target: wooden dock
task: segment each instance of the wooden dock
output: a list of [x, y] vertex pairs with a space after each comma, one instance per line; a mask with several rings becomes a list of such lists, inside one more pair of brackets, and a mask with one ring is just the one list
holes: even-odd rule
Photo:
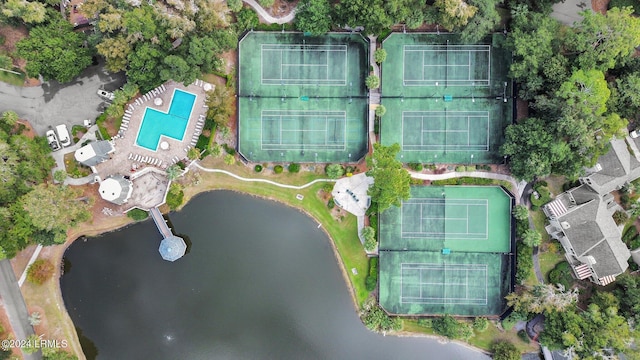
[[171, 230], [168, 226], [162, 215], [157, 207], [153, 207], [150, 211], [151, 216], [153, 219], [159, 231], [162, 235], [164, 239], [171, 237], [173, 234]]

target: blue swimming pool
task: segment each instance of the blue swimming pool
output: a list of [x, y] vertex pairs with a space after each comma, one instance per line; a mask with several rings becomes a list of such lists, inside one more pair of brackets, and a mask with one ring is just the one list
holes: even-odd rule
[[168, 113], [166, 113], [147, 107], [136, 140], [136, 144], [149, 150], [156, 151], [162, 135], [178, 140], [182, 140], [196, 99], [196, 95], [177, 89], [175, 89]]

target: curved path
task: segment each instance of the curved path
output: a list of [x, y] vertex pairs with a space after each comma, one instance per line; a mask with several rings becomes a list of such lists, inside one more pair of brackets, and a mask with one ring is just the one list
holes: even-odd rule
[[267, 23], [271, 24], [275, 23], [280, 24], [288, 23], [294, 20], [296, 8], [292, 9], [290, 13], [282, 17], [276, 18], [272, 16], [260, 5], [254, 0], [243, 0], [243, 2], [253, 8]]
[[525, 181], [518, 182], [510, 176], [502, 174], [475, 171], [471, 172], [451, 172], [440, 174], [427, 174], [410, 171], [409, 172], [412, 178], [424, 180], [442, 180], [461, 177], [472, 177], [508, 181], [513, 185], [517, 192], [516, 197], [517, 203], [521, 202], [522, 195], [526, 185]]
[[219, 169], [213, 169], [202, 167], [199, 163], [195, 162], [192, 165], [203, 171], [213, 173], [222, 173], [235, 178], [241, 181], [250, 182], [259, 182], [268, 184], [283, 188], [296, 189], [303, 189], [312, 185], [319, 182], [337, 182], [333, 179], [317, 179], [310, 182], [306, 184], [300, 186], [296, 186], [292, 185], [282, 184], [272, 181], [264, 179], [259, 179], [245, 178], [234, 174], [228, 171]]

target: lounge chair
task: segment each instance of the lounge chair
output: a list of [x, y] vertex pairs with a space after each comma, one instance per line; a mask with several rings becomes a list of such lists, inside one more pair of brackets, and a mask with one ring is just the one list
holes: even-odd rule
[[157, 165], [160, 166], [162, 165], [162, 160], [159, 160]]

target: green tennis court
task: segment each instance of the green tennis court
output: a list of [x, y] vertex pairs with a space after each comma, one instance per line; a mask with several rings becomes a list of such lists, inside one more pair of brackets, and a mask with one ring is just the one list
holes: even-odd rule
[[379, 226], [380, 250], [417, 250], [441, 252], [444, 248], [456, 252], [496, 252], [505, 253], [510, 251], [511, 241], [511, 198], [501, 187], [491, 186], [412, 186], [411, 191], [411, 199], [402, 202], [402, 207], [392, 207], [381, 214]]
[[504, 37], [498, 34], [478, 44], [461, 44], [457, 34], [409, 34], [393, 33], [382, 43], [388, 54], [382, 70], [382, 103], [387, 111], [381, 122], [380, 138], [383, 145], [400, 144], [401, 150], [398, 156], [402, 162], [475, 164], [482, 163], [498, 163], [503, 160], [499, 154], [499, 149], [504, 141], [504, 129], [511, 123], [513, 115], [513, 102], [511, 82], [507, 77], [511, 56], [503, 47]]
[[411, 186], [411, 199], [402, 203], [401, 207], [393, 207], [380, 214], [379, 227], [380, 284], [380, 303], [389, 313], [417, 315], [429, 314], [482, 315], [499, 315], [504, 308], [504, 297], [510, 290], [511, 250], [511, 196], [498, 186]]
[[450, 314], [465, 316], [500, 315], [505, 307], [504, 298], [509, 292], [509, 277], [511, 264], [509, 256], [505, 254], [483, 253], [454, 253], [446, 255], [437, 252], [407, 251], [380, 251], [380, 295], [379, 302], [384, 309], [393, 314], [423, 315]]
[[331, 34], [319, 37], [307, 37], [300, 33], [251, 32], [239, 41], [239, 150], [249, 161], [306, 162], [354, 162], [362, 158], [367, 150], [367, 100], [364, 79], [366, 75], [368, 43], [359, 34]]

